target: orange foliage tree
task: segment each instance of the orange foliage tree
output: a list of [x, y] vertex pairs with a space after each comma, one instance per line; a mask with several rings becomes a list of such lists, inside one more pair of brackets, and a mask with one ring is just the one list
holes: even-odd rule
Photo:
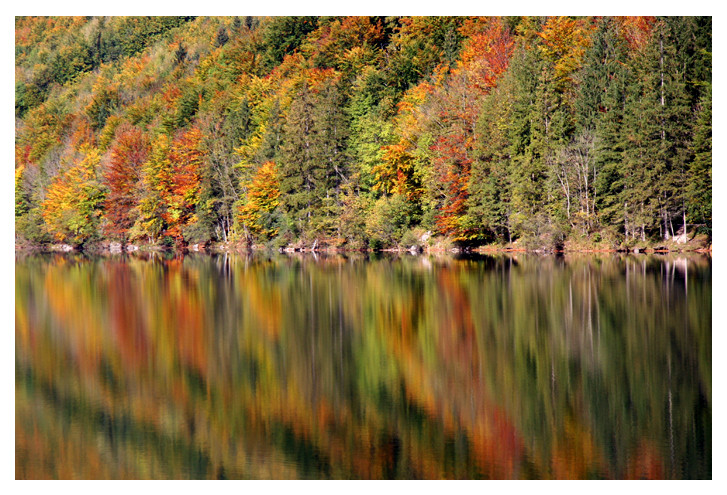
[[110, 237], [119, 239], [123, 242], [127, 239], [128, 231], [134, 224], [137, 214], [136, 209], [139, 199], [139, 189], [143, 165], [146, 161], [149, 153], [149, 142], [140, 129], [124, 126], [117, 131], [116, 141], [111, 150], [109, 163], [104, 175], [104, 178], [109, 190], [105, 207], [105, 214], [106, 222], [104, 230]]
[[172, 180], [170, 189], [166, 191], [165, 197], [167, 206], [164, 218], [168, 226], [167, 232], [178, 244], [183, 242], [183, 228], [195, 221], [194, 211], [199, 199], [201, 180], [201, 173], [205, 160], [205, 154], [203, 147], [201, 131], [197, 128], [193, 128], [178, 135], [174, 142], [170, 156], [173, 168]]
[[195, 127], [185, 131], [181, 131], [173, 141], [165, 134], [159, 134], [152, 144], [149, 157], [142, 170], [142, 192], [138, 208], [140, 213], [134, 226], [132, 236], [137, 237], [146, 237], [149, 242], [156, 242], [161, 237], [170, 237], [177, 246], [185, 245], [184, 229], [195, 221], [195, 207], [199, 201], [202, 169], [206, 158], [200, 130]]

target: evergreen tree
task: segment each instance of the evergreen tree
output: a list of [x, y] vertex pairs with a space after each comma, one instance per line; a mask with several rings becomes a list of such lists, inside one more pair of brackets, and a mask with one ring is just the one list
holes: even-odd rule
[[655, 26], [649, 41], [642, 52], [637, 53], [633, 60], [634, 74], [627, 97], [624, 128], [628, 138], [624, 161], [629, 180], [626, 186], [626, 202], [631, 204], [632, 225], [639, 230], [642, 241], [650, 234], [658, 234], [659, 238], [667, 240], [674, 236], [674, 217], [683, 217], [684, 201], [683, 197], [691, 122], [687, 93], [683, 77], [684, 73], [677, 52], [672, 21], [660, 20]]
[[221, 47], [225, 45], [229, 40], [229, 36], [227, 30], [224, 26], [220, 26], [220, 27], [217, 33], [215, 41], [216, 46]]
[[511, 243], [512, 239], [509, 217], [511, 213], [511, 187], [509, 174], [510, 148], [507, 131], [511, 106], [510, 81], [506, 80], [501, 83], [492, 93], [483, 99], [478, 124], [478, 135], [483, 136], [476, 145], [477, 158], [473, 163], [468, 189], [470, 194], [467, 205], [467, 213], [463, 223], [466, 229], [472, 232], [476, 239], [483, 241], [505, 240]]
[[706, 88], [698, 109], [694, 132], [694, 138], [691, 149], [693, 158], [689, 164], [687, 183], [687, 198], [689, 207], [688, 218], [699, 226], [699, 229], [711, 235], [712, 215], [712, 106], [711, 83]]
[[303, 83], [292, 104], [283, 128], [283, 142], [280, 148], [280, 188], [282, 195], [281, 206], [288, 217], [292, 222], [297, 234], [304, 235], [309, 232], [314, 211], [317, 206], [315, 195], [315, 178], [314, 173], [316, 165], [312, 154], [313, 138], [313, 98], [307, 85]]
[[334, 79], [325, 82], [316, 96], [312, 117], [312, 135], [310, 155], [314, 165], [312, 173], [315, 189], [316, 203], [321, 205], [314, 215], [313, 230], [329, 235], [339, 228], [340, 205], [338, 199], [341, 184], [348, 181], [348, 163], [347, 148], [348, 124], [344, 110], [346, 103]]
[[595, 207], [598, 225], [624, 234], [624, 171], [622, 167], [624, 144], [624, 135], [622, 131], [626, 85], [629, 79], [628, 56], [628, 48], [620, 30], [619, 25], [614, 19], [606, 17], [599, 20], [592, 38], [592, 43], [585, 53], [580, 78], [579, 91], [576, 100], [576, 120], [579, 133], [586, 132], [593, 133], [596, 145], [595, 166], [597, 173], [594, 182]]

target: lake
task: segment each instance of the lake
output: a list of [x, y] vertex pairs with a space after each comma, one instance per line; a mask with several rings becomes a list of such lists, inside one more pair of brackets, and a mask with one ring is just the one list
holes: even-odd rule
[[15, 478], [112, 479], [362, 479], [612, 479], [691, 479], [712, 477], [712, 300], [711, 257], [692, 255], [612, 255], [432, 257], [424, 256], [149, 255], [92, 257], [77, 255], [15, 255]]

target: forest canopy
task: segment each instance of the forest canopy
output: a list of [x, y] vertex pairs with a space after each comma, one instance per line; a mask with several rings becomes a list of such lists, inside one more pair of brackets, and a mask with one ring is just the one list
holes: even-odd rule
[[15, 17], [15, 241], [39, 245], [61, 242], [81, 247], [108, 241], [164, 246], [217, 243], [279, 247], [314, 243], [348, 249], [411, 246], [435, 239], [465, 247], [491, 244], [557, 248], [569, 242], [622, 246], [680, 241], [699, 235], [711, 240], [712, 216], [711, 17]]

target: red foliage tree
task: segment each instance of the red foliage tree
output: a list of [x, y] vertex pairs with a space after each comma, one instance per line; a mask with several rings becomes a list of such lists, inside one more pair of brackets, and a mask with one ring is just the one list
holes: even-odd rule
[[468, 234], [461, 226], [461, 219], [466, 209], [466, 202], [469, 195], [467, 190], [473, 158], [473, 151], [476, 140], [476, 123], [479, 112], [479, 99], [497, 85], [498, 79], [508, 66], [508, 62], [514, 43], [511, 35], [501, 18], [489, 18], [482, 29], [470, 37], [462, 52], [461, 59], [444, 85], [438, 89], [434, 102], [434, 117], [438, 125], [436, 138], [432, 148], [435, 153], [433, 164], [434, 172], [440, 187], [440, 202], [437, 226], [440, 233], [453, 237], [457, 240], [467, 240]]
[[104, 175], [104, 178], [109, 190], [105, 204], [105, 213], [106, 223], [104, 229], [108, 236], [125, 242], [128, 237], [128, 231], [133, 225], [138, 214], [136, 210], [139, 199], [139, 184], [141, 179], [142, 167], [148, 157], [150, 146], [148, 140], [141, 130], [130, 126], [122, 126], [117, 130], [116, 141], [111, 150], [109, 163]]

